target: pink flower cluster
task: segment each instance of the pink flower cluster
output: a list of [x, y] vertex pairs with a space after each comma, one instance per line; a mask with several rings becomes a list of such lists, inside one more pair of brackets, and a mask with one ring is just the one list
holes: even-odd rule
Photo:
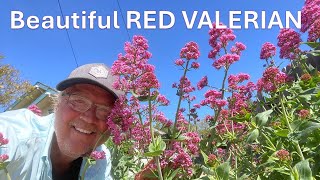
[[[0, 149], [1, 147], [1, 146], [5, 145], [9, 143], [9, 141], [6, 137], [5, 139], [3, 135], [0, 131]], [[10, 157], [6, 154], [1, 154], [0, 157], [0, 166], [1, 164], [2, 163], [8, 159]]]
[[160, 105], [164, 106], [168, 106], [170, 102], [164, 95], [159, 94], [157, 97], [157, 102], [161, 104]]
[[261, 50], [260, 55], [260, 59], [264, 59], [266, 60], [273, 57], [274, 55], [275, 57], [276, 52], [276, 48], [272, 43], [268, 42], [267, 42], [263, 44]]
[[[229, 42], [229, 41], [233, 41], [236, 37], [233, 33], [232, 29], [228, 28], [216, 28], [216, 23], [212, 23], [213, 27], [209, 32], [209, 37], [210, 35], [209, 42], [210, 46], [213, 48], [209, 53], [208, 57], [212, 59], [216, 59], [216, 57], [221, 50], [222, 48], [226, 48]], [[242, 49], [241, 45], [238, 47]], [[221, 22], [220, 25], [223, 25]]]
[[[320, 37], [320, 15], [319, 17], [313, 24], [310, 29], [308, 33], [308, 41], [312, 42], [316, 42]], [[320, 8], [319, 9], [320, 11]]]
[[320, 19], [320, 0], [306, 0], [303, 9], [302, 7], [301, 16], [301, 24], [302, 26], [300, 30], [301, 32], [305, 32], [313, 26], [313, 24], [315, 21]]
[[309, 117], [310, 113], [310, 111], [306, 109], [301, 109], [298, 114], [298, 116], [302, 119], [307, 119], [305, 118]]
[[[212, 48], [213, 49], [209, 52], [208, 57], [214, 60], [213, 66], [217, 69], [221, 69], [219, 68], [224, 67], [228, 70], [229, 66], [240, 59], [241, 52], [246, 49], [246, 47], [243, 43], [239, 42], [234, 43], [236, 45], [231, 47], [230, 52], [232, 53], [228, 53], [226, 48], [229, 42], [234, 40], [236, 37], [233, 33], [233, 31], [229, 28], [225, 28], [221, 29], [216, 28], [216, 24], [214, 23], [213, 22], [213, 27], [209, 32], [210, 37], [209, 42], [209, 43]], [[223, 49], [225, 53], [226, 54], [217, 58], [217, 56], [221, 50], [222, 49]]]
[[229, 120], [224, 120], [226, 121], [222, 122], [215, 127], [216, 130], [219, 135], [223, 135], [229, 132], [233, 132], [239, 134], [243, 133], [245, 131], [246, 127], [244, 124], [234, 122]]
[[0, 156], [0, 163], [2, 163], [6, 161], [9, 157], [7, 154], [3, 154], [1, 155]]
[[116, 144], [120, 144], [124, 137], [123, 137], [125, 132], [128, 132], [136, 118], [134, 115], [135, 111], [138, 107], [132, 106], [127, 105], [127, 100], [125, 96], [122, 96], [117, 99], [110, 115], [107, 120], [107, 125], [113, 136], [113, 142]]
[[229, 68], [231, 64], [232, 64], [240, 59], [240, 56], [236, 54], [225, 54], [215, 61], [214, 61], [213, 65], [216, 69], [220, 69], [221, 67], [225, 67], [227, 69]]
[[246, 47], [243, 43], [239, 42], [236, 42], [235, 45], [236, 46], [232, 46], [230, 51], [231, 51], [232, 54], [236, 54], [240, 56], [242, 51], [243, 51], [247, 48]]
[[[187, 175], [191, 176], [192, 174], [192, 168], [191, 168], [193, 164], [190, 155], [186, 153], [186, 152], [181, 149], [181, 150], [176, 151], [179, 153], [174, 154], [173, 159], [173, 165], [172, 165], [174, 169], [176, 169], [180, 167], [184, 170], [186, 171]], [[183, 176], [183, 174], [181, 174], [180, 177], [181, 179]]]
[[283, 149], [279, 150], [276, 152], [276, 157], [281, 161], [287, 161], [291, 159], [290, 154], [287, 150]]
[[217, 156], [214, 154], [209, 154], [208, 158], [208, 162], [207, 162], [209, 166], [214, 167], [212, 166], [216, 166], [214, 165], [218, 163], [218, 161]]
[[248, 105], [253, 92], [256, 88], [255, 84], [253, 82], [249, 82], [245, 85], [238, 85], [241, 83], [245, 81], [245, 80], [249, 80], [250, 78], [249, 74], [241, 73], [237, 75], [230, 75], [228, 78], [229, 87], [232, 94], [228, 99], [228, 104], [229, 112], [231, 116], [238, 115], [236, 114], [244, 115], [245, 113], [250, 111]]
[[177, 129], [182, 132], [185, 132], [187, 129], [188, 124], [189, 124], [185, 118], [183, 114], [183, 113], [185, 110], [186, 109], [181, 109], [178, 111], [177, 124]]
[[250, 75], [245, 73], [240, 73], [237, 75], [231, 75], [228, 77], [228, 81], [229, 87], [230, 88], [234, 90], [237, 89], [237, 85], [240, 83], [241, 83], [246, 80], [249, 80], [250, 79]]
[[0, 146], [8, 144], [9, 140], [6, 138], [4, 138], [2, 133], [0, 131]]
[[147, 63], [152, 54], [148, 50], [148, 44], [146, 39], [142, 36], [134, 36], [131, 44], [128, 41], [125, 45], [124, 49], [126, 53], [125, 55], [119, 54], [117, 60], [113, 64], [111, 70], [112, 74], [119, 76], [118, 80], [113, 84], [114, 88], [127, 92], [131, 90], [135, 93], [139, 95], [144, 96], [148, 95], [149, 90], [155, 88], [159, 88], [160, 85], [154, 73], [155, 67]]
[[200, 54], [199, 48], [197, 44], [198, 43], [192, 42], [187, 43], [181, 50], [180, 53], [180, 58], [184, 58], [188, 60], [194, 59], [197, 60], [199, 58]]
[[193, 132], [187, 132], [182, 135], [184, 136], [187, 138], [186, 142], [187, 150], [193, 155], [198, 155], [199, 151], [199, 147], [198, 143], [199, 144], [201, 139], [200, 138], [198, 134], [199, 133]]
[[155, 120], [163, 125], [163, 127], [169, 127], [173, 124], [172, 121], [171, 121], [165, 117], [164, 113], [163, 112], [159, 112], [154, 115], [154, 120]]
[[[184, 178], [189, 177], [193, 174], [192, 169], [193, 162], [192, 161], [192, 157], [190, 156], [197, 155], [199, 152], [199, 146], [200, 138], [197, 132], [188, 132], [183, 134], [186, 138], [186, 140], [180, 142], [174, 141], [176, 142], [172, 142], [172, 148], [168, 150], [165, 150], [160, 160], [161, 167], [162, 169], [169, 168], [177, 169], [180, 168], [184, 171], [183, 172], [176, 175], [175, 177], [178, 178]], [[144, 168], [148, 168], [154, 171], [156, 171], [157, 165], [152, 161]]]
[[276, 89], [286, 82], [288, 77], [285, 73], [281, 72], [278, 68], [274, 67], [269, 67], [264, 71], [263, 76], [262, 78], [258, 80], [257, 84], [257, 88], [259, 92], [263, 91], [268, 92], [272, 92], [276, 91]]
[[279, 34], [277, 38], [278, 39], [278, 43], [277, 44], [280, 48], [280, 58], [286, 58], [292, 60], [296, 58], [296, 54], [300, 52], [299, 47], [302, 40], [301, 39], [300, 34], [296, 32], [292, 29], [281, 29]]
[[42, 114], [42, 111], [40, 109], [37, 105], [33, 104], [34, 105], [31, 105], [27, 108], [30, 110], [35, 114], [39, 116], [43, 115]]
[[138, 149], [136, 150], [141, 150], [141, 152], [145, 152], [143, 151], [147, 148], [151, 141], [150, 129], [149, 127], [150, 123], [149, 122], [145, 122], [144, 124], [139, 123], [141, 122], [136, 122], [134, 126], [135, 127], [132, 127], [130, 136], [134, 142], [134, 148]]
[[93, 151], [90, 155], [90, 157], [94, 159], [94, 160], [105, 159], [106, 158], [105, 153], [104, 151]]
[[202, 77], [201, 79], [197, 84], [197, 89], [200, 90], [204, 88], [204, 87], [208, 85], [208, 80], [207, 76]]
[[203, 106], [208, 106], [212, 108], [213, 109], [217, 109], [222, 107], [226, 105], [227, 105], [227, 101], [222, 99], [222, 92], [215, 90], [209, 90], [204, 94], [205, 98], [205, 99], [200, 102], [200, 105]]
[[177, 83], [175, 83], [171, 86], [174, 88], [177, 88], [179, 93], [182, 93], [177, 95], [179, 95], [192, 92], [195, 91], [195, 87], [193, 87], [190, 80], [186, 77], [181, 77], [180, 82], [177, 86]]

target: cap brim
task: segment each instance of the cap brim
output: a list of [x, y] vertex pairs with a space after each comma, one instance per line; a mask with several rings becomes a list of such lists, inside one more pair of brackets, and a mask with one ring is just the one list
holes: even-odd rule
[[56, 87], [57, 90], [62, 91], [69, 87], [70, 87], [76, 84], [90, 84], [95, 85], [107, 91], [113, 95], [116, 99], [119, 97], [117, 94], [107, 87], [105, 86], [104, 85], [92, 80], [93, 79], [81, 78], [70, 78], [60, 82]]

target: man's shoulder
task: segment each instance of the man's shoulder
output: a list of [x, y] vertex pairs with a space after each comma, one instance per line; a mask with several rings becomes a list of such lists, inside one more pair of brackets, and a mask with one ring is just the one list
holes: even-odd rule
[[53, 119], [53, 115], [50, 115], [42, 117], [35, 114], [31, 111], [27, 109], [18, 109], [20, 110], [5, 111], [7, 112], [0, 113], [0, 124], [4, 127], [11, 128], [15, 130], [16, 132], [25, 131], [31, 131], [40, 133], [43, 132], [47, 131], [52, 124]]
[[51, 120], [53, 116], [53, 114], [52, 114], [45, 116], [39, 116], [32, 112], [31, 110], [23, 108], [23, 109], [14, 110], [8, 111], [1, 113], [0, 114], [0, 118], [5, 120], [9, 120], [16, 121], [17, 119], [26, 120], [26, 121], [31, 120], [41, 120], [45, 121], [47, 120]]

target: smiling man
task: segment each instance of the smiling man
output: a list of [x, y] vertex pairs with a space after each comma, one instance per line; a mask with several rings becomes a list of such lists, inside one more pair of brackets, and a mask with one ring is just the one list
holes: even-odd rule
[[[10, 140], [6, 147], [0, 149], [0, 154], [9, 154], [9, 163], [6, 168], [11, 179], [19, 180], [26, 179], [44, 179], [65, 180], [79, 179], [83, 174], [85, 179], [112, 179], [110, 175], [111, 163], [109, 150], [102, 144], [108, 139], [110, 133], [106, 124], [106, 120], [111, 112], [115, 101], [123, 92], [113, 89], [112, 85], [115, 78], [109, 72], [109, 68], [102, 64], [88, 64], [79, 67], [70, 73], [68, 78], [57, 85], [57, 88], [60, 92], [56, 100], [55, 113], [45, 117], [40, 117], [25, 109], [5, 112], [0, 115], [0, 131]], [[96, 164], [91, 166], [85, 171], [85, 166], [86, 162], [84, 157], [88, 157], [93, 151], [102, 151], [106, 154], [106, 159], [97, 160]], [[0, 179], [6, 179], [6, 175], [5, 170], [0, 170]]]

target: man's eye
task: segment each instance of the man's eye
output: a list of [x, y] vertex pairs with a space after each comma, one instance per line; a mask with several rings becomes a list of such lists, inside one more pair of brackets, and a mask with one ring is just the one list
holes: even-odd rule
[[98, 110], [102, 112], [111, 112], [112, 109], [109, 107], [101, 106], [97, 106], [97, 110]]
[[82, 100], [72, 100], [69, 102], [75, 105], [82, 105], [86, 104], [86, 102]]

